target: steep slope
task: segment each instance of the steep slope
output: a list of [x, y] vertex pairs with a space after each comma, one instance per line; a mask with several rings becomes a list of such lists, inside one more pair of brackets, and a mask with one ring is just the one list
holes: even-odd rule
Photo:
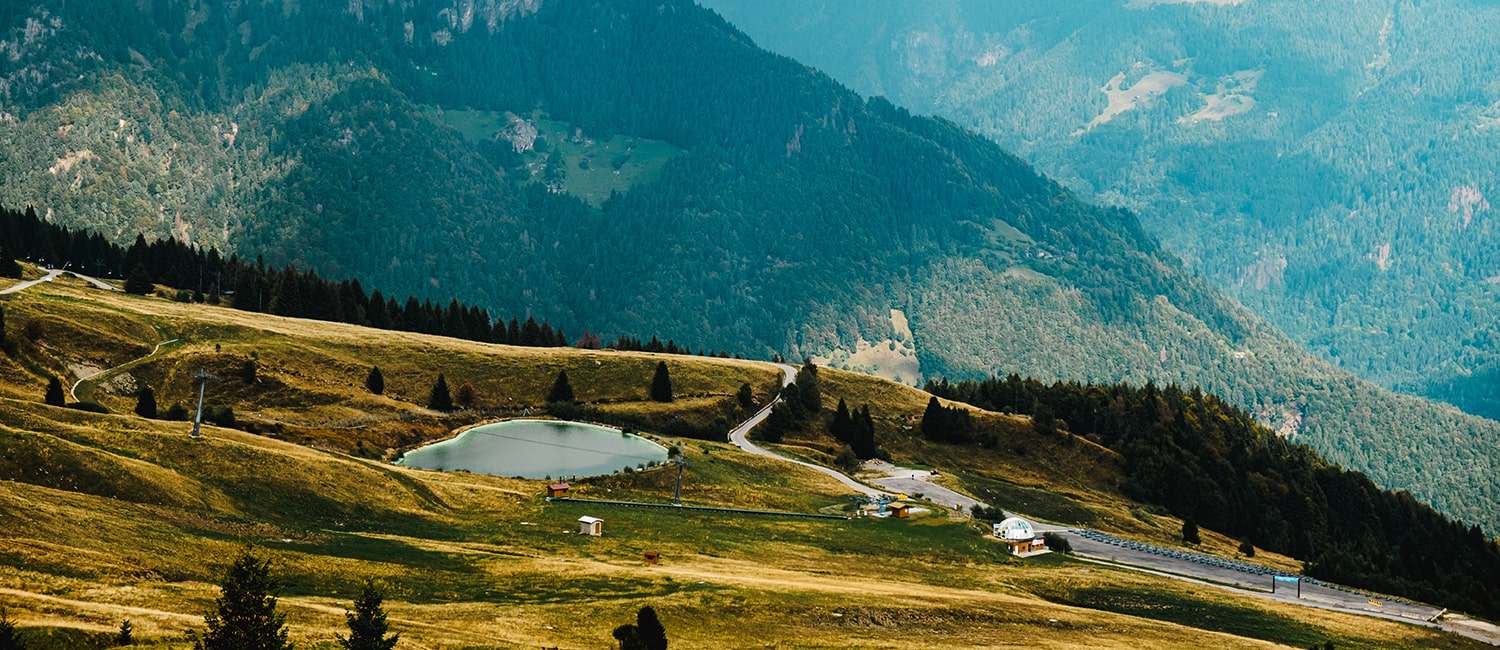
[[857, 89], [977, 129], [1091, 198], [1140, 209], [1146, 227], [1198, 270], [1316, 353], [1386, 387], [1445, 400], [1479, 415], [1500, 416], [1494, 384], [1500, 359], [1495, 333], [1500, 312], [1496, 299], [1495, 175], [1500, 99], [1491, 80], [1499, 73], [1494, 3], [1457, 0], [1424, 3], [1254, 2], [1077, 2], [1044, 6], [1029, 2], [858, 3], [709, 0], [764, 45], [827, 71]]
[[[1312, 359], [1162, 253], [1129, 212], [1090, 206], [977, 135], [856, 94], [794, 61], [768, 54], [714, 15], [684, 2], [621, 1], [609, 3], [228, 4], [172, 2], [102, 8], [59, 2], [12, 8], [0, 18], [14, 29], [3, 65], [7, 106], [0, 134], [10, 146], [0, 197], [37, 204], [54, 220], [128, 240], [138, 228], [336, 275], [356, 274], [370, 286], [481, 302], [505, 314], [530, 311], [573, 330], [671, 335], [680, 342], [759, 355], [828, 355], [853, 365], [891, 362], [927, 375], [1020, 371], [1040, 378], [1177, 382], [1204, 387], [1250, 407], [1388, 487], [1406, 487], [1452, 514], [1496, 528], [1494, 448], [1500, 427], [1414, 400], [1396, 399]], [[573, 183], [585, 165], [615, 167], [637, 184], [618, 187], [602, 202]], [[655, 150], [656, 174], [633, 174], [634, 153]], [[598, 148], [618, 137], [636, 144], [605, 159]]]

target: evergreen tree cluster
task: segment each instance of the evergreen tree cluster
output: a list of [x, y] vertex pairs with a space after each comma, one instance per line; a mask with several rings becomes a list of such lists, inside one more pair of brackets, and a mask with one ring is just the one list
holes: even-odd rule
[[849, 446], [856, 457], [861, 460], [876, 458], [880, 453], [875, 442], [873, 419], [870, 414], [869, 405], [864, 405], [859, 411], [851, 411], [841, 397], [827, 431], [833, 438]]
[[[0, 244], [35, 252], [37, 258], [70, 265], [84, 274], [121, 277], [128, 268], [127, 292], [146, 295], [159, 284], [186, 290], [195, 302], [222, 303], [240, 310], [353, 324], [389, 330], [411, 331], [484, 342], [533, 347], [565, 347], [571, 344], [563, 330], [544, 321], [493, 318], [488, 310], [451, 299], [446, 306], [410, 295], [402, 303], [376, 289], [367, 294], [358, 279], [337, 281], [322, 278], [314, 271], [300, 271], [294, 267], [271, 269], [259, 257], [253, 264], [235, 254], [226, 259], [215, 249], [203, 250], [169, 239], [148, 242], [139, 234], [128, 250], [112, 244], [99, 235], [65, 228], [40, 219], [32, 208], [19, 212], [0, 207]], [[627, 335], [615, 340], [614, 349], [690, 355], [695, 352], [670, 340], [664, 343], [654, 336], [646, 343]], [[590, 334], [579, 340], [580, 347], [597, 346], [598, 338]], [[730, 358], [727, 352], [710, 353], [699, 351], [697, 355]]]
[[942, 406], [937, 396], [930, 398], [921, 420], [920, 429], [924, 437], [930, 440], [961, 444], [975, 442], [973, 421], [969, 412], [964, 408]]
[[1013, 374], [980, 381], [932, 381], [924, 388], [932, 394], [993, 411], [1032, 414], [1044, 407], [1056, 415], [1057, 424], [1117, 451], [1123, 458], [1126, 492], [1135, 499], [1165, 507], [1185, 521], [1184, 536], [1202, 526], [1305, 561], [1307, 575], [1429, 602], [1437, 602], [1481, 615], [1500, 616], [1500, 595], [1491, 586], [1500, 583], [1500, 546], [1479, 528], [1449, 519], [1405, 492], [1382, 490], [1362, 474], [1330, 464], [1309, 447], [1282, 438], [1257, 423], [1248, 413], [1196, 388], [1186, 391], [1176, 386], [1061, 383], [1045, 384]]

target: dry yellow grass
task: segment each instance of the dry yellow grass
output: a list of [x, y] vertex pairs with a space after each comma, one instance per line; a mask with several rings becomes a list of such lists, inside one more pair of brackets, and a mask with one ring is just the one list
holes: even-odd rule
[[[402, 648], [612, 647], [609, 631], [647, 603], [659, 610], [676, 647], [880, 648], [1025, 646], [1051, 648], [1221, 647], [1266, 648], [1334, 640], [1342, 647], [1476, 647], [1468, 642], [1414, 627], [1251, 600], [1214, 589], [1054, 558], [1012, 561], [962, 523], [935, 516], [906, 522], [800, 520], [546, 503], [539, 482], [407, 469], [287, 440], [334, 448], [382, 427], [418, 427], [433, 435], [487, 414], [444, 418], [419, 407], [436, 370], [447, 372], [451, 383], [473, 382], [487, 408], [503, 403], [537, 405], [556, 371], [566, 368], [582, 398], [627, 415], [705, 417], [745, 381], [767, 396], [779, 377], [770, 364], [624, 353], [513, 348], [296, 320], [88, 291], [65, 284], [6, 301], [7, 312], [46, 319], [50, 331], [35, 348], [33, 363], [62, 372], [77, 358], [112, 364], [165, 340], [181, 340], [128, 373], [161, 386], [163, 405], [186, 394], [184, 373], [204, 365], [228, 374], [213, 389], [247, 419], [284, 425], [286, 440], [207, 426], [204, 441], [187, 440], [189, 425], [39, 405], [40, 390], [10, 383], [15, 376], [35, 384], [35, 369], [15, 363], [0, 378], [0, 537], [0, 602], [23, 627], [48, 626], [108, 631], [128, 617], [148, 647], [183, 648], [213, 599], [217, 574], [248, 542], [271, 558], [288, 584], [282, 601], [299, 647], [323, 647], [343, 626], [343, 606], [365, 578], [387, 583], [392, 625], [403, 634]], [[957, 487], [1004, 485], [1057, 493], [1106, 522], [1158, 531], [1171, 523], [1130, 514], [1131, 504], [1112, 491], [1111, 457], [1097, 448], [1032, 439], [1026, 459], [927, 444], [901, 432], [925, 404], [925, 394], [879, 380], [828, 371], [824, 392], [873, 406], [880, 435], [909, 458], [955, 468]], [[809, 511], [845, 504], [846, 490], [820, 474], [709, 442], [687, 441], [686, 502]], [[676, 479], [670, 468], [582, 481], [581, 495], [664, 501]], [[652, 366], [666, 358], [682, 400], [666, 406], [643, 399]], [[606, 537], [588, 538], [571, 533], [582, 513], [606, 518]], [[370, 363], [387, 371], [387, 396], [369, 396], [361, 386]], [[267, 384], [245, 385], [230, 374], [254, 353]], [[118, 388], [101, 388], [100, 400], [121, 414], [133, 403]], [[1096, 474], [1076, 481], [1063, 471], [1071, 465]], [[1020, 437], [1029, 427], [992, 416]], [[663, 554], [660, 566], [641, 563], [647, 550]], [[1232, 629], [1235, 617], [1252, 621], [1251, 629]]]

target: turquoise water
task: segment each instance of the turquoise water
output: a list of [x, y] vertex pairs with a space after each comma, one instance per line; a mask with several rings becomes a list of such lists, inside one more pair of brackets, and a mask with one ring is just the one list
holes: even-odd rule
[[601, 426], [570, 422], [539, 420], [514, 420], [470, 428], [452, 439], [431, 444], [409, 452], [399, 461], [401, 465], [423, 469], [460, 470], [501, 476], [539, 479], [549, 477], [600, 475], [654, 461], [660, 463], [667, 459], [667, 449], [644, 438]]

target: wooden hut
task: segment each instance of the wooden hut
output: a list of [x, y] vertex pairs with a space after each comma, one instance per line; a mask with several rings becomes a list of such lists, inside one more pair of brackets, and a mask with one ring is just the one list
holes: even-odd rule
[[549, 485], [547, 489], [547, 498], [565, 498], [569, 497], [570, 485], [567, 483], [560, 483], [562, 482]]

